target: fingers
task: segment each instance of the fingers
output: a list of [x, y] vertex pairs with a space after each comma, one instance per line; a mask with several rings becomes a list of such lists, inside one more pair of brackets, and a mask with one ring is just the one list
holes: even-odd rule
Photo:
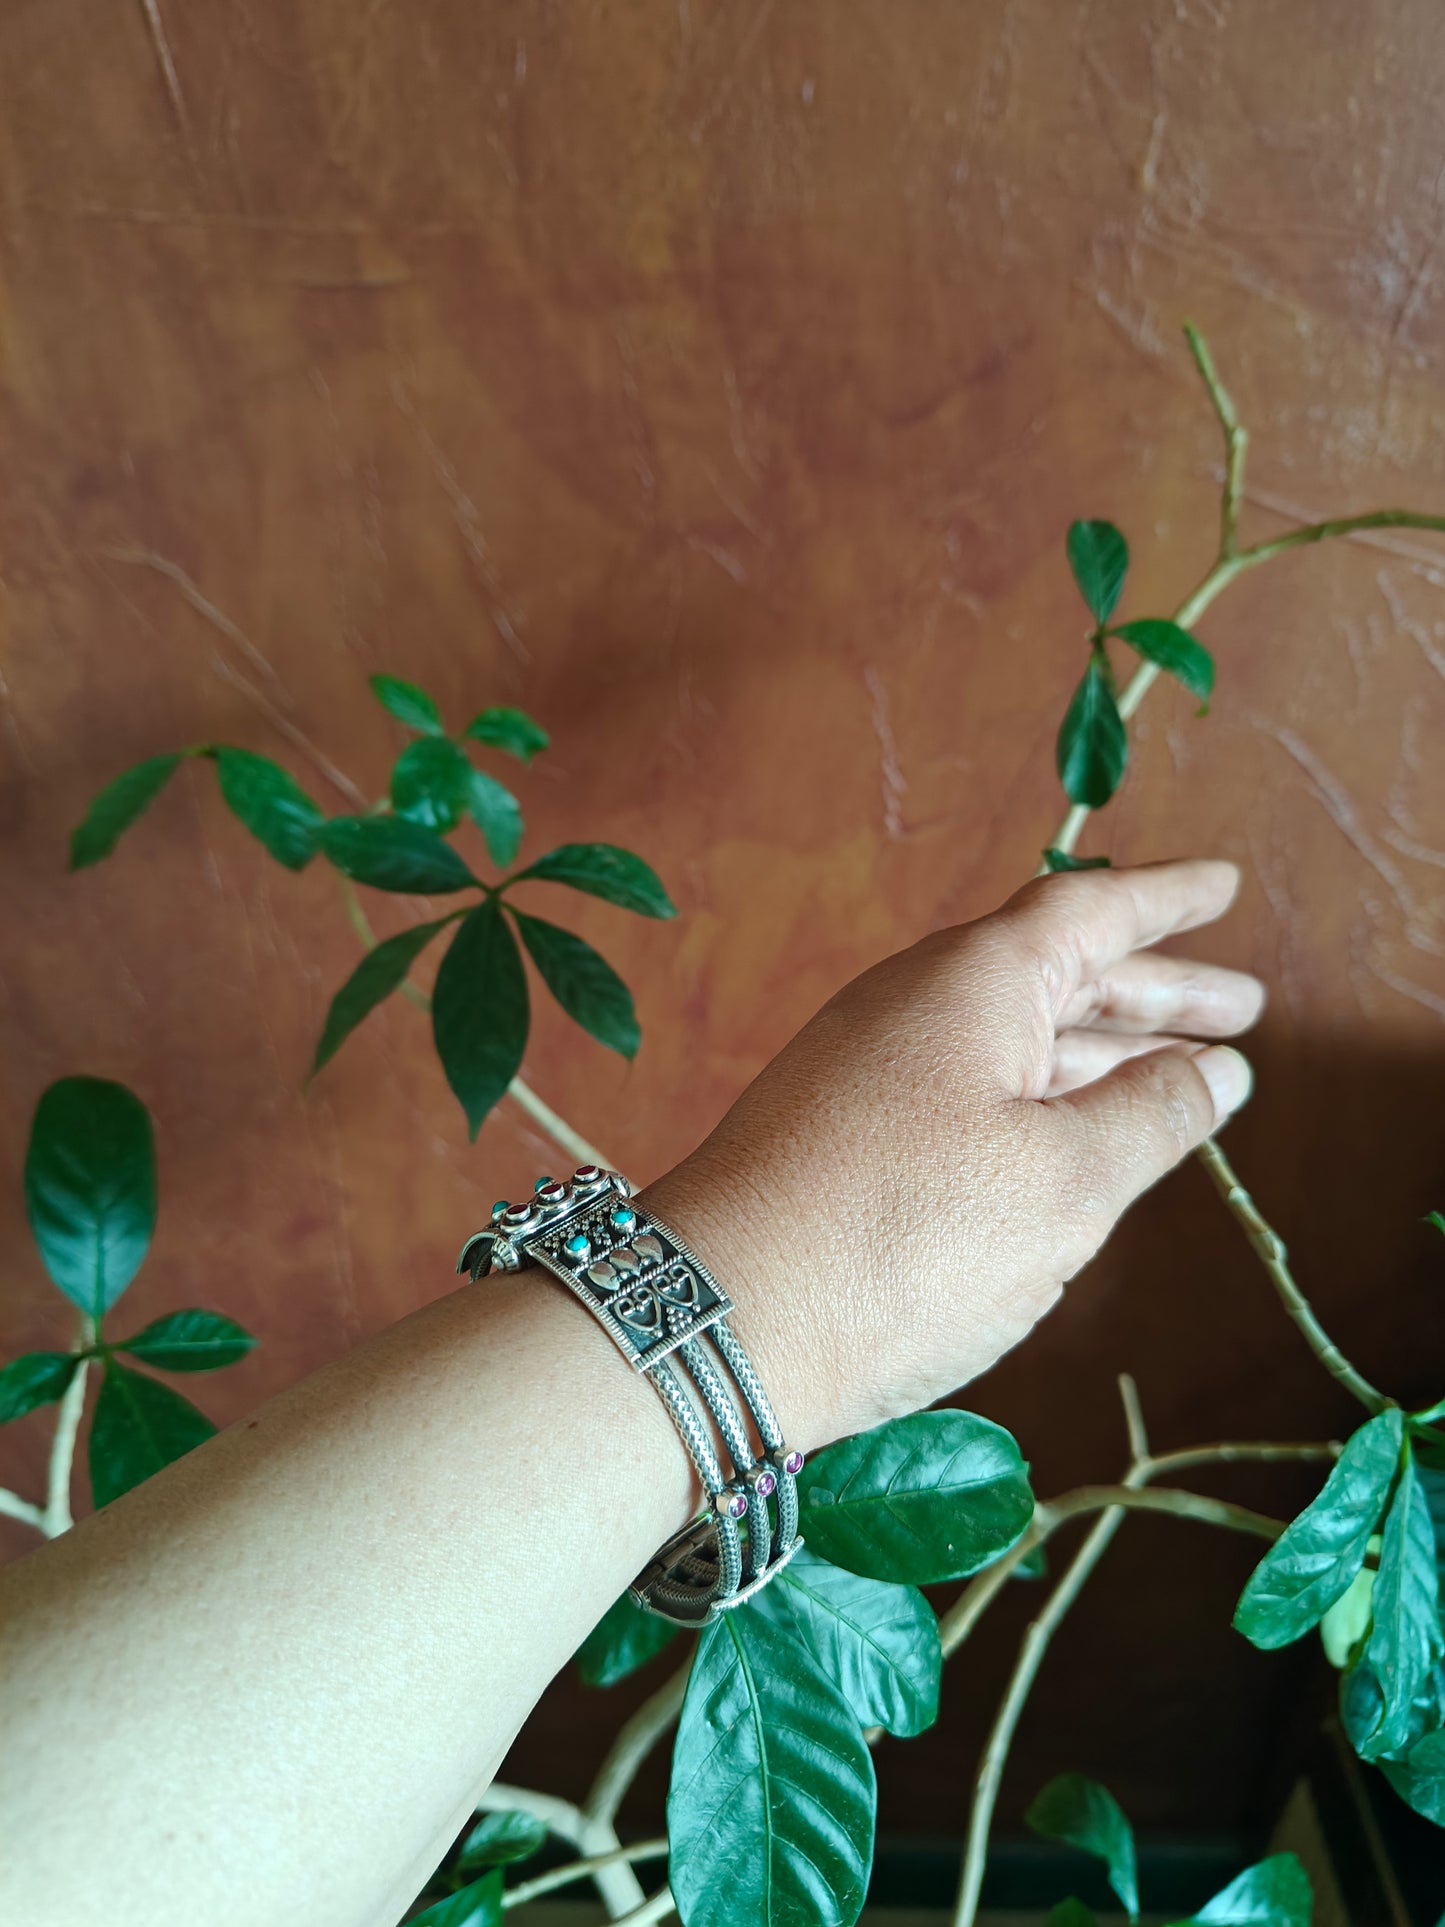
[[1228, 1046], [1214, 1045], [1203, 1049], [1177, 1048], [1156, 1049], [1129, 1057], [1096, 1081], [1047, 1101], [1048, 1107], [1072, 1139], [1071, 1159], [1084, 1174], [1089, 1196], [1113, 1219], [1214, 1131], [1248, 1099], [1253, 1079], [1246, 1058]]
[[1133, 1033], [1167, 1032], [1198, 1037], [1230, 1037], [1252, 1026], [1264, 1007], [1264, 988], [1257, 978], [1239, 971], [1145, 951], [1121, 959], [1099, 975], [1075, 986], [1056, 1015], [1059, 1032], [1082, 1026]]
[[1188, 1050], [1190, 1046], [1181, 1038], [1150, 1035], [1129, 1035], [1099, 1030], [1077, 1029], [1062, 1033], [1056, 1038], [1046, 1097], [1056, 1097], [1083, 1087], [1106, 1075], [1131, 1058], [1162, 1049], [1173, 1048]]

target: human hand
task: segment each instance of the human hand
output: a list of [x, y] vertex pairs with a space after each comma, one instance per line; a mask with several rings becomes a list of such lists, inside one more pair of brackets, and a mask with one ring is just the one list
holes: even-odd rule
[[1238, 1051], [1197, 1041], [1239, 1034], [1257, 1019], [1265, 993], [1254, 976], [1158, 954], [1155, 942], [1215, 920], [1233, 900], [1239, 875], [1232, 863], [1187, 860], [1137, 869], [1066, 873], [1033, 881], [990, 916], [934, 934], [864, 973], [834, 997], [750, 1086], [696, 1153], [648, 1192], [648, 1205], [687, 1234], [738, 1302], [736, 1321], [791, 1436], [809, 1448], [935, 1401], [983, 1371], [1024, 1336], [1106, 1238], [1124, 1210], [1246, 1101], [1252, 1074]]

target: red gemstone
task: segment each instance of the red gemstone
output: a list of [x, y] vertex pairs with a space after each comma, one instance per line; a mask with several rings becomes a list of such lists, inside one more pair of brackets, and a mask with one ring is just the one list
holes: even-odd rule
[[567, 1185], [558, 1182], [554, 1182], [546, 1185], [540, 1189], [536, 1195], [544, 1203], [550, 1204], [562, 1201], [567, 1195]]
[[504, 1215], [505, 1221], [511, 1223], [520, 1223], [531, 1217], [533, 1210], [532, 1204], [528, 1201], [522, 1201], [509, 1206]]
[[772, 1472], [763, 1472], [756, 1481], [756, 1490], [764, 1498], [771, 1496], [776, 1489], [776, 1480]]
[[574, 1180], [581, 1184], [590, 1184], [599, 1180], [603, 1175], [601, 1168], [594, 1165], [584, 1165], [577, 1168], [574, 1174]]

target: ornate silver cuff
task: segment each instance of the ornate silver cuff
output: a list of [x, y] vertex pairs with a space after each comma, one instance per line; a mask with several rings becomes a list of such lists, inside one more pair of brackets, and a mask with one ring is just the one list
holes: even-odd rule
[[495, 1204], [489, 1226], [466, 1241], [456, 1269], [478, 1279], [493, 1270], [547, 1269], [583, 1302], [637, 1371], [647, 1376], [662, 1399], [698, 1471], [708, 1502], [700, 1516], [665, 1544], [630, 1590], [639, 1606], [682, 1624], [698, 1625], [756, 1593], [799, 1547], [797, 1484], [803, 1454], [786, 1445], [775, 1414], [740, 1342], [725, 1321], [733, 1305], [711, 1273], [678, 1235], [638, 1206], [625, 1176], [584, 1165], [566, 1182], [540, 1178], [530, 1199]]

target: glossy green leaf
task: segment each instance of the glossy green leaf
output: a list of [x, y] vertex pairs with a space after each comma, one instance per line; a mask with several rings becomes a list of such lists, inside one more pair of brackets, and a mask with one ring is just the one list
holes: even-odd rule
[[1074, 872], [1111, 867], [1111, 858], [1103, 855], [1080, 857], [1050, 846], [1044, 850], [1043, 855], [1046, 869], [1051, 873]]
[[394, 764], [390, 782], [390, 796], [394, 810], [399, 816], [445, 833], [455, 826], [466, 810], [471, 765], [464, 751], [452, 739], [442, 736], [422, 736], [407, 744]]
[[1047, 1556], [1043, 1544], [1038, 1544], [1031, 1548], [1015, 1565], [1011, 1577], [1016, 1580], [1027, 1581], [1036, 1581], [1047, 1576], [1048, 1568]]
[[409, 928], [381, 942], [368, 952], [332, 999], [310, 1073], [314, 1076], [331, 1058], [345, 1040], [372, 1010], [400, 987], [413, 963], [432, 938], [456, 918], [449, 916]]
[[1419, 1814], [1441, 1827], [1445, 1827], [1445, 1730], [1436, 1730], [1417, 1742], [1402, 1761], [1380, 1761], [1381, 1769], [1394, 1791]]
[[1373, 1759], [1398, 1753], [1410, 1740], [1414, 1704], [1443, 1656], [1434, 1528], [1408, 1448], [1384, 1524], [1378, 1574], [1373, 1592], [1372, 1627], [1363, 1658], [1380, 1686], [1382, 1701], [1379, 1723], [1358, 1749], [1362, 1758]]
[[1425, 1215], [1424, 1222], [1428, 1223], [1445, 1235], [1445, 1214], [1437, 1210], [1433, 1210]]
[[1046, 1919], [1046, 1927], [1097, 1927], [1097, 1918], [1093, 1911], [1081, 1901], [1072, 1896], [1052, 1907]]
[[1378, 1734], [1384, 1712], [1384, 1694], [1367, 1658], [1363, 1654], [1341, 1678], [1339, 1699], [1341, 1723], [1352, 1746], [1363, 1757], [1371, 1757], [1381, 1765], [1387, 1757], [1400, 1762], [1420, 1740], [1445, 1726], [1445, 1666], [1436, 1665], [1422, 1682], [1410, 1708], [1401, 1743], [1388, 1754], [1368, 1751]]
[[1010, 1433], [979, 1416], [952, 1409], [913, 1414], [827, 1447], [806, 1464], [799, 1480], [803, 1534], [814, 1551], [833, 1563], [870, 1578], [921, 1585], [967, 1576], [988, 1564], [1016, 1541], [1032, 1519], [1034, 1506], [1026, 1466]]
[[864, 1578], [833, 1565], [804, 1546], [762, 1592], [742, 1610], [772, 1618], [786, 1635], [808, 1644], [824, 1674], [838, 1687], [862, 1726], [877, 1725], [900, 1737], [916, 1736], [937, 1718], [942, 1661], [937, 1619], [924, 1596], [913, 1587]]
[[74, 871], [95, 863], [110, 854], [121, 834], [139, 817], [159, 793], [183, 760], [182, 753], [172, 752], [149, 758], [124, 771], [94, 797], [84, 819], [70, 837], [69, 869]]
[[1072, 1773], [1056, 1777], [1038, 1794], [1025, 1815], [1027, 1826], [1043, 1837], [1062, 1841], [1104, 1861], [1110, 1885], [1132, 1921], [1137, 1920], [1139, 1909], [1135, 1844], [1131, 1825], [1113, 1795], [1103, 1785], [1080, 1774]]
[[1100, 626], [1108, 621], [1119, 599], [1127, 571], [1129, 558], [1126, 540], [1120, 531], [1108, 521], [1085, 520], [1072, 523], [1066, 537], [1066, 550], [1071, 570], [1085, 602]]
[[340, 871], [360, 882], [389, 891], [424, 895], [448, 893], [478, 882], [453, 848], [425, 826], [394, 815], [338, 817], [326, 823], [321, 833], [322, 850]]
[[116, 1348], [154, 1367], [173, 1372], [208, 1371], [240, 1361], [255, 1347], [256, 1339], [228, 1316], [200, 1308], [189, 1308], [161, 1316], [127, 1340], [117, 1342]]
[[1273, 1855], [1242, 1874], [1187, 1922], [1176, 1923], [1174, 1927], [1310, 1927], [1313, 1895], [1303, 1865], [1292, 1852]]
[[1056, 766], [1066, 794], [1072, 802], [1095, 810], [1106, 804], [1118, 788], [1126, 768], [1128, 748], [1126, 730], [1100, 658], [1092, 658], [1068, 706], [1056, 742]]
[[89, 1463], [94, 1502], [98, 1508], [135, 1487], [215, 1434], [216, 1427], [191, 1403], [162, 1382], [107, 1357], [91, 1429]]
[[1352, 1435], [1317, 1498], [1287, 1528], [1254, 1569], [1234, 1614], [1234, 1627], [1261, 1649], [1278, 1649], [1305, 1634], [1344, 1593], [1362, 1567], [1370, 1537], [1377, 1530], [1398, 1465], [1402, 1436], [1402, 1414], [1394, 1408], [1378, 1415]]
[[222, 796], [231, 810], [272, 856], [288, 868], [299, 871], [315, 856], [325, 815], [285, 769], [267, 757], [240, 748], [221, 746], [213, 751]]
[[586, 1684], [601, 1688], [610, 1687], [645, 1665], [676, 1637], [681, 1628], [673, 1622], [637, 1607], [626, 1593], [615, 1602], [583, 1642], [576, 1655], [579, 1672]]
[[141, 1102], [123, 1085], [89, 1077], [70, 1077], [52, 1084], [42, 1095], [33, 1120], [25, 1170], [25, 1196], [30, 1227], [49, 1275], [62, 1292], [97, 1324], [131, 1281], [145, 1256], [154, 1227], [157, 1199], [154, 1143], [150, 1118]]
[[484, 1813], [465, 1838], [458, 1856], [457, 1869], [461, 1874], [477, 1874], [491, 1867], [515, 1863], [530, 1857], [539, 1851], [547, 1839], [547, 1827], [534, 1815], [517, 1810], [507, 1810]]
[[482, 832], [491, 860], [500, 868], [505, 868], [514, 860], [525, 830], [519, 802], [502, 784], [468, 763], [467, 774], [466, 808]]
[[632, 995], [621, 978], [591, 945], [570, 931], [512, 909], [526, 948], [549, 990], [566, 1013], [599, 1042], [632, 1060], [641, 1042]]
[[539, 724], [520, 709], [509, 707], [490, 707], [480, 712], [467, 726], [465, 735], [489, 746], [503, 750], [526, 763], [549, 746], [550, 736]]
[[428, 1907], [422, 1912], [409, 1918], [406, 1927], [499, 1927], [503, 1919], [502, 1899], [503, 1879], [500, 1870], [493, 1869], [474, 1882]]
[[519, 873], [512, 881], [543, 880], [558, 882], [642, 915], [669, 919], [677, 914], [658, 876], [643, 859], [619, 847], [604, 843], [562, 845]]
[[80, 1362], [74, 1354], [39, 1351], [21, 1355], [0, 1368], [0, 1424], [7, 1423], [63, 1396], [69, 1385]]
[[475, 1138], [485, 1116], [504, 1094], [520, 1067], [529, 1029], [529, 1003], [524, 969], [518, 947], [496, 900], [489, 899], [465, 917], [444, 956], [435, 983], [432, 1005], [434, 1041], [447, 1078], [467, 1114], [471, 1138]]
[[667, 1810], [671, 1883], [685, 1927], [851, 1927], [863, 1905], [872, 1857], [876, 1793], [872, 1760], [851, 1707], [810, 1655], [775, 1619], [740, 1610], [723, 1615], [705, 1630], [698, 1645], [677, 1735]]
[[1166, 618], [1145, 618], [1121, 625], [1109, 632], [1126, 642], [1139, 654], [1176, 679], [1206, 706], [1214, 690], [1215, 666], [1211, 654], [1187, 630]]
[[440, 713], [434, 700], [416, 684], [385, 674], [376, 674], [369, 679], [370, 688], [390, 714], [408, 727], [428, 735], [440, 735], [443, 729]]

